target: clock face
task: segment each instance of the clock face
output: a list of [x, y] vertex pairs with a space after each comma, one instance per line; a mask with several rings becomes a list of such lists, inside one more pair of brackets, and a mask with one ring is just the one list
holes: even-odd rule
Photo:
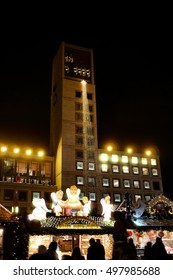
[[72, 48], [67, 47], [65, 48], [64, 67], [64, 72], [66, 77], [72, 78], [76, 78], [83, 79], [89, 82], [91, 82], [91, 53], [90, 51], [80, 50]]

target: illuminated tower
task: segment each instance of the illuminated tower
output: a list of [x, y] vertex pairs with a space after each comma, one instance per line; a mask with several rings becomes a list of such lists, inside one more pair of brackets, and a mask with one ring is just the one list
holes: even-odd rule
[[96, 97], [94, 79], [93, 52], [92, 49], [83, 48], [67, 44], [62, 42], [53, 60], [52, 83], [51, 105], [50, 124], [50, 148], [52, 155], [54, 155], [56, 159], [56, 168], [55, 173], [57, 188], [64, 190], [71, 185], [76, 184], [85, 192], [88, 185], [92, 184], [87, 177], [89, 173], [94, 171], [96, 174], [96, 164], [98, 144], [97, 143], [97, 127], [96, 104]]

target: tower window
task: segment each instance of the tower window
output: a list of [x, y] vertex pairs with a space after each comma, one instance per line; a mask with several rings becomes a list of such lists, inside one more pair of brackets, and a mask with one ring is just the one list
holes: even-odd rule
[[81, 98], [82, 96], [82, 92], [76, 91], [76, 98]]
[[87, 156], [90, 161], [91, 159], [94, 160], [94, 152], [91, 151], [87, 153]]
[[76, 153], [76, 158], [84, 159], [83, 158], [83, 151], [79, 150], [77, 150]]
[[92, 100], [92, 93], [87, 93], [87, 99]]

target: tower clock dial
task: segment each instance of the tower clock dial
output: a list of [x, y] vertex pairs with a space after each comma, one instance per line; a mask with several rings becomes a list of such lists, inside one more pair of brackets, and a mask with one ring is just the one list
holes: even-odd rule
[[86, 81], [91, 82], [91, 53], [90, 51], [82, 50], [66, 47], [65, 49], [64, 64], [64, 73], [66, 77], [73, 78], [85, 79]]

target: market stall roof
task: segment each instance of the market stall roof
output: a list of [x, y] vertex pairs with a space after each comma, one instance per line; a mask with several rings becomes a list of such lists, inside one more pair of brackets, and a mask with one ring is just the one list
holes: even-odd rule
[[57, 217], [51, 216], [46, 219], [41, 221], [35, 220], [29, 221], [28, 220], [27, 227], [29, 234], [53, 234], [57, 235], [64, 234], [77, 234], [75, 235], [82, 234], [110, 234], [114, 232], [114, 221], [106, 222], [103, 219], [103, 217], [93, 217], [95, 216], [87, 217], [82, 217], [74, 216], [76, 217], [68, 216], [63, 216]]
[[1, 220], [5, 221], [3, 220], [7, 221], [8, 219], [8, 221], [12, 219], [12, 212], [11, 212], [1, 204], [0, 205], [0, 220], [3, 221]]

